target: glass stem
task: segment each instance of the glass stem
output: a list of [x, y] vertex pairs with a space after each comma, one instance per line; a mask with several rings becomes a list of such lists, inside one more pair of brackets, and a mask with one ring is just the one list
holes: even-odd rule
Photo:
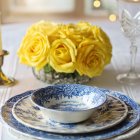
[[132, 76], [136, 75], [135, 65], [136, 61], [137, 47], [136, 42], [135, 44], [135, 40], [133, 40], [132, 42], [131, 40], [130, 53], [131, 57], [130, 64], [130, 69], [128, 74], [130, 75], [134, 75]]

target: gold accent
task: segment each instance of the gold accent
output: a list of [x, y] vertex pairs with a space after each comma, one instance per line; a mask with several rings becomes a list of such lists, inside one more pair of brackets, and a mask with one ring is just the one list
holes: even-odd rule
[[3, 49], [1, 53], [0, 51], [0, 88], [2, 86], [6, 87], [4, 86], [11, 86], [15, 84], [15, 79], [11, 78], [9, 78], [3, 73], [2, 68], [4, 57], [4, 55], [8, 55], [8, 52], [4, 50]]

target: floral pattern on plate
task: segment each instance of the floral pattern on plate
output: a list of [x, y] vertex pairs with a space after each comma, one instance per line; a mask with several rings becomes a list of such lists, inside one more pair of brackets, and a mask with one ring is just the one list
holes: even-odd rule
[[19, 133], [33, 138], [37, 138], [41, 140], [47, 139], [58, 140], [64, 140], [62, 139], [71, 140], [92, 140], [97, 139], [95, 140], [104, 139], [108, 139], [117, 136], [126, 132], [136, 126], [140, 120], [140, 108], [137, 103], [136, 104], [133, 100], [119, 92], [109, 90], [105, 89], [100, 89], [106, 93], [107, 93], [119, 98], [120, 99], [126, 103], [128, 107], [128, 115], [126, 119], [118, 125], [114, 126], [112, 130], [112, 128], [108, 129], [98, 132], [90, 133], [86, 134], [74, 135], [72, 134], [66, 135], [51, 133], [39, 130], [34, 129], [26, 126], [20, 123], [13, 117], [12, 112], [13, 105], [20, 99], [32, 93], [32, 91], [29, 91], [19, 95], [15, 96], [8, 100], [2, 108], [1, 113], [2, 118], [4, 123], [8, 125], [8, 127], [12, 128], [14, 130]]
[[64, 133], [70, 133], [68, 134], [77, 133], [82, 133], [93, 132], [105, 129], [113, 126], [117, 124], [123, 120], [127, 115], [128, 109], [124, 102], [115, 97], [108, 95], [106, 104], [95, 111], [91, 117], [87, 120], [83, 122], [74, 124], [67, 124], [59, 123], [52, 121], [48, 120], [47, 118], [43, 117], [41, 110], [32, 103], [30, 99], [30, 96], [27, 96], [18, 101], [14, 106], [12, 111], [14, 116], [18, 121], [26, 126], [40, 130], [47, 131], [47, 132]]

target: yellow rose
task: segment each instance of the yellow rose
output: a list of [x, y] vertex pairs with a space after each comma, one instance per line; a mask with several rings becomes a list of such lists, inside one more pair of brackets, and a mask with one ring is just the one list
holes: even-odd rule
[[95, 26], [94, 25], [92, 29], [93, 33], [94, 39], [100, 41], [101, 42], [103, 47], [105, 47], [105, 48], [107, 52], [107, 56], [110, 56], [108, 57], [109, 59], [106, 59], [106, 64], [110, 63], [110, 57], [111, 59], [112, 53], [112, 46], [109, 38], [105, 32], [99, 27]]
[[94, 34], [95, 39], [97, 39], [104, 43], [105, 43], [108, 42], [106, 43], [110, 42], [109, 38], [105, 32], [99, 27], [97, 26], [93, 26], [92, 30], [93, 32], [93, 36]]
[[30, 33], [26, 34], [26, 36], [24, 38], [18, 51], [18, 55], [21, 63], [26, 64], [28, 65], [36, 68], [36, 70], [40, 70], [41, 69], [48, 63], [48, 59], [50, 46], [47, 36], [46, 36], [40, 32], [35, 32], [32, 34], [28, 34]]
[[77, 26], [81, 28], [82, 31], [87, 31], [87, 32], [91, 29], [92, 25], [91, 24], [87, 22], [82, 22], [82, 21], [78, 23], [77, 22]]
[[58, 72], [71, 73], [75, 71], [75, 67], [76, 57], [77, 52], [76, 47], [73, 42], [69, 39], [58, 39], [54, 41], [51, 46], [50, 53], [50, 64], [56, 72]]
[[53, 35], [57, 32], [58, 28], [58, 25], [52, 22], [49, 22], [41, 21], [33, 25], [29, 28], [27, 32], [30, 34], [34, 33], [35, 32], [41, 32], [48, 36], [52, 35], [53, 33]]
[[64, 25], [62, 24], [59, 25], [59, 31], [58, 31], [60, 39], [61, 38], [69, 38], [71, 41], [72, 39], [72, 41], [76, 46], [79, 45], [79, 44], [82, 40], [83, 38], [81, 34], [81, 29], [76, 25], [71, 23], [71, 24]]
[[105, 63], [107, 58], [109, 57], [110, 60], [110, 56], [109, 55], [108, 57], [106, 51], [102, 45], [99, 41], [94, 41], [90, 39], [85, 39], [87, 40], [82, 41], [78, 47], [77, 50], [77, 58], [76, 69], [80, 75], [86, 75], [90, 77], [92, 77], [100, 75], [103, 70], [104, 67], [106, 63]]
[[92, 77], [100, 75], [104, 68], [106, 64], [110, 63], [112, 55], [112, 46], [108, 36], [107, 35], [101, 28], [97, 26], [93, 26], [87, 22], [80, 22], [76, 24], [57, 24], [50, 22], [41, 21], [31, 26], [28, 30], [22, 42], [19, 50], [18, 53], [20, 60], [20, 62], [36, 68], [36, 70], [38, 70], [42, 69], [45, 65], [49, 64], [56, 72], [73, 73], [75, 70], [81, 75], [88, 75], [86, 76]]
[[89, 23], [87, 22], [79, 22], [78, 24], [77, 22], [77, 27], [80, 28], [82, 37], [84, 39], [88, 39], [86, 38], [90, 39], [94, 39], [92, 28], [94, 27]]

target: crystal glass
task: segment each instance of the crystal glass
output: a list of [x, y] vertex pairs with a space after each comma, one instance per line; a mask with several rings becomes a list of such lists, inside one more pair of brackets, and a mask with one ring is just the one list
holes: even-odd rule
[[119, 74], [116, 79], [122, 83], [133, 85], [134, 84], [140, 83], [140, 75], [136, 72], [135, 65], [136, 67], [135, 59], [136, 61], [137, 47], [137, 42], [139, 38], [140, 40], [140, 0], [118, 0], [119, 18], [121, 24], [121, 28], [124, 35], [129, 39], [131, 43], [130, 48], [130, 52], [131, 56], [130, 61], [130, 68], [128, 72], [123, 74]]

